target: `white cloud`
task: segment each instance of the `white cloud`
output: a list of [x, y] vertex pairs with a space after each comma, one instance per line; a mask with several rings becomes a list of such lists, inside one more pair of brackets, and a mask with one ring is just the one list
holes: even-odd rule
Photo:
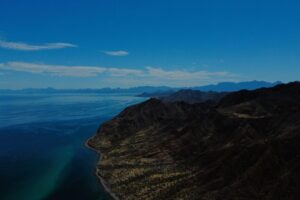
[[112, 76], [128, 76], [132, 75], [137, 76], [143, 76], [144, 72], [141, 70], [132, 69], [120, 68], [106, 68], [106, 71]]
[[73, 66], [55, 65], [39, 64], [35, 63], [19, 62], [9, 62], [5, 63], [0, 63], [0, 69], [5, 70], [19, 71], [22, 72], [37, 73], [41, 74], [41, 73], [54, 75], [57, 76], [61, 76], [84, 77], [92, 77], [97, 76], [97, 75], [106, 73], [110, 76], [123, 76], [136, 75], [140, 75], [143, 73], [141, 70], [129, 69], [117, 68], [113, 68], [94, 66]]
[[23, 62], [8, 62], [6, 63], [0, 63], [0, 72], [3, 70], [25, 72], [37, 74], [46, 74], [54, 76], [77, 77], [97, 77], [105, 82], [125, 87], [125, 86], [148, 85], [158, 85], [181, 86], [193, 86], [219, 82], [222, 81], [237, 81], [238, 75], [227, 72], [192, 71], [182, 70], [168, 70], [152, 67], [147, 67], [143, 69], [123, 68], [92, 66], [76, 66], [52, 65]]
[[24, 51], [34, 51], [45, 50], [58, 49], [74, 47], [78, 47], [76, 45], [68, 43], [48, 43], [40, 45], [36, 45], [28, 44], [21, 42], [12, 42], [8, 41], [0, 40], [0, 47], [8, 49]]
[[148, 67], [146, 68], [148, 72], [148, 73], [150, 76], [163, 78], [177, 80], [192, 80], [199, 79], [199, 80], [215, 78], [216, 77], [232, 77], [236, 75], [226, 72], [218, 72], [198, 71], [190, 71], [176, 70], [172, 70], [168, 71], [158, 68]]
[[105, 54], [111, 56], [125, 56], [129, 55], [129, 52], [123, 50], [120, 50], [116, 51], [104, 51]]

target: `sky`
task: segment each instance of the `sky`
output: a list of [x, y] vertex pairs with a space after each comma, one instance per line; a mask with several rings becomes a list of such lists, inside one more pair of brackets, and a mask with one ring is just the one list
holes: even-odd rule
[[198, 86], [228, 81], [234, 82], [256, 80], [289, 82], [299, 80], [300, 68], [300, 2], [288, 0], [284, 1], [268, 0], [171, 0], [57, 0], [0, 0], [0, 88], [5, 89], [36, 88], [52, 87], [59, 88], [89, 88], [145, 86], [143, 85], [181, 87]]

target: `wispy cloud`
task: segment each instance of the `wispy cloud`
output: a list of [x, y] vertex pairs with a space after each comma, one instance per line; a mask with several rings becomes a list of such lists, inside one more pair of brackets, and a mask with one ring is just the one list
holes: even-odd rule
[[2, 63], [2, 66], [0, 63], [0, 69], [16, 71], [34, 73], [38, 74], [37, 73], [41, 74], [41, 73], [54, 75], [59, 76], [69, 76], [86, 77], [95, 76], [99, 73], [103, 73], [106, 69], [99, 67], [95, 67], [75, 66], [70, 66], [54, 65], [38, 64], [34, 63], [18, 62], [8, 62], [6, 63]]
[[0, 40], [0, 47], [3, 48], [15, 50], [26, 51], [30, 51], [49, 50], [54, 49], [71, 48], [76, 47], [78, 46], [73, 44], [67, 43], [61, 43], [63, 42], [55, 43], [49, 43], [38, 45], [29, 44], [21, 42], [14, 42], [2, 40]]
[[0, 69], [5, 70], [9, 70], [16, 71], [33, 73], [37, 74], [49, 74], [57, 76], [61, 76], [82, 77], [92, 77], [97, 76], [97, 75], [106, 73], [110, 76], [124, 76], [135, 75], [137, 76], [142, 74], [143, 72], [141, 70], [129, 69], [117, 68], [113, 68], [94, 66], [74, 66], [54, 65], [40, 64], [36, 63], [18, 62], [9, 62], [5, 63], [0, 63]]
[[123, 50], [120, 50], [116, 51], [104, 51], [105, 54], [111, 56], [125, 56], [129, 55], [129, 52]]
[[84, 78], [91, 77], [100, 77], [106, 82], [121, 86], [121, 85], [125, 86], [140, 85], [159, 85], [182, 86], [192, 86], [218, 82], [221, 81], [232, 81], [237, 79], [238, 75], [228, 72], [217, 71], [219, 72], [199, 71], [175, 70], [169, 70], [153, 67], [148, 67], [140, 69], [111, 67], [91, 66], [76, 66], [54, 65], [36, 63], [20, 62], [7, 62], [5, 63], [0, 63], [0, 70], [11, 71], [27, 72], [37, 74], [46, 74], [54, 76], [69, 77], [80, 77]]
[[163, 78], [167, 79], [180, 80], [194, 80], [196, 79], [201, 80], [214, 78], [219, 77], [232, 77], [237, 76], [233, 74], [228, 72], [218, 72], [198, 71], [191, 71], [175, 70], [171, 70], [169, 71], [158, 68], [150, 67], [146, 67], [147, 71], [150, 76]]

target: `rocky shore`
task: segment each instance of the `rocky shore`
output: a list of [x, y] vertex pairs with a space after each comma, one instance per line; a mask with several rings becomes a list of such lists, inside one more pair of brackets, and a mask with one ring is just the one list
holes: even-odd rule
[[[107, 185], [106, 181], [101, 176], [99, 172], [99, 169], [96, 167], [95, 175], [97, 176], [101, 184], [107, 193], [115, 200], [119, 200], [120, 199], [116, 196], [117, 195], [113, 193]], [[98, 150], [89, 145], [89, 141], [90, 139], [85, 142], [85, 146], [89, 149], [91, 149], [91, 150], [96, 152], [99, 156], [99, 161], [97, 162], [101, 162], [101, 152]]]

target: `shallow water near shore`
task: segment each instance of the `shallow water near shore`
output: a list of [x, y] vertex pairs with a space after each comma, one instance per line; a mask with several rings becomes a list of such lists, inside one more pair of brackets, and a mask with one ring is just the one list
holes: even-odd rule
[[127, 106], [143, 101], [143, 98], [134, 97], [134, 95], [116, 94], [111, 95], [103, 94], [82, 94], [20, 95], [8, 95], [1, 95], [0, 102], [0, 200], [49, 200], [72, 199], [103, 200], [111, 199], [99, 182], [95, 174], [95, 168], [98, 157], [96, 153], [84, 146], [85, 141], [95, 133], [100, 124], [114, 116]]

